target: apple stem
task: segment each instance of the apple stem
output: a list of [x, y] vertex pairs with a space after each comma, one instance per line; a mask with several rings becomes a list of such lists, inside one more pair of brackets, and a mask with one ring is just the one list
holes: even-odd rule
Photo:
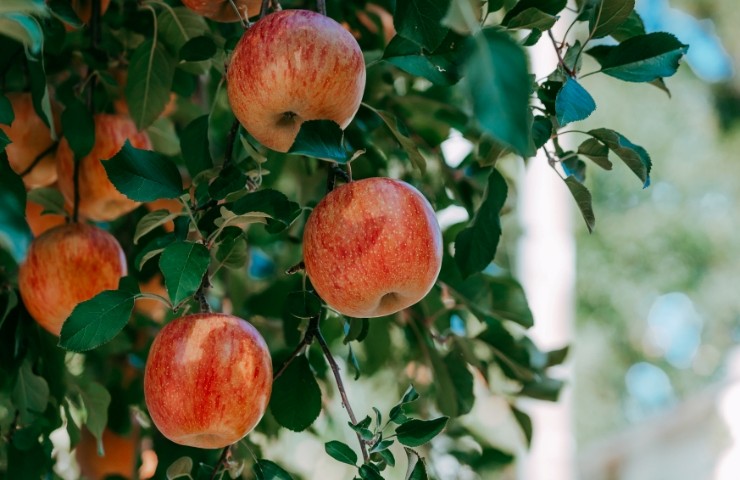
[[[47, 148], [36, 156], [29, 166], [19, 174], [22, 177], [28, 175], [38, 164], [43, 158], [55, 151], [58, 146], [59, 142], [60, 141], [56, 141]], [[58, 132], [58, 135], [61, 136], [63, 132]]]
[[318, 12], [325, 16], [327, 16], [326, 0], [317, 0], [317, 8]]
[[203, 277], [200, 285], [198, 289], [194, 295], [198, 301], [201, 313], [210, 313], [211, 309], [206, 297], [205, 292], [211, 286], [210, 282], [208, 278], [208, 273], [206, 272]]
[[[346, 410], [353, 425], [357, 425], [357, 421], [347, 396], [341, 376], [339, 371], [339, 367], [331, 353], [328, 344], [318, 328], [315, 335], [319, 343], [326, 359], [329, 364], [334, 376], [336, 384], [342, 400], [342, 404]], [[370, 460], [367, 452], [366, 443], [362, 438], [358, 432], [355, 432], [359, 442], [365, 464]]]
[[225, 463], [229, 455], [230, 450], [232, 445], [227, 445], [223, 450], [220, 455], [219, 459], [215, 466], [213, 471], [210, 477], [209, 476], [210, 480], [215, 480], [216, 477], [221, 468]]
[[327, 176], [327, 193], [331, 192], [335, 188], [336, 184], [336, 178], [340, 177], [347, 183], [351, 182], [351, 174], [339, 167], [337, 163], [331, 163]]

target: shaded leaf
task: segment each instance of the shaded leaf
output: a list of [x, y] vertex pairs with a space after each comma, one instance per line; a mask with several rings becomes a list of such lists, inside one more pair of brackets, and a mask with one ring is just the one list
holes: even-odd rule
[[422, 445], [428, 442], [440, 433], [445, 427], [449, 417], [440, 417], [429, 421], [414, 419], [409, 421], [397, 427], [395, 431], [399, 442], [406, 446], [415, 447]]
[[455, 241], [455, 260], [464, 278], [484, 269], [494, 258], [501, 235], [501, 225], [499, 216], [507, 197], [508, 188], [505, 180], [496, 169], [492, 169], [487, 185], [482, 202], [469, 226], [458, 234]]
[[150, 39], [143, 42], [137, 47], [130, 59], [125, 94], [131, 117], [139, 130], [146, 128], [162, 113], [170, 98], [170, 90], [174, 76], [176, 64], [176, 60], [161, 43]]
[[572, 176], [568, 176], [564, 180], [576, 203], [580, 211], [590, 233], [592, 232], [595, 227], [595, 218], [592, 205], [592, 198], [590, 193], [586, 187]]
[[268, 221], [266, 229], [271, 233], [277, 233], [285, 229], [297, 218], [301, 211], [300, 206], [296, 203], [291, 201], [280, 191], [269, 189], [263, 189], [244, 196], [232, 203], [229, 208], [233, 212], [238, 215], [258, 212], [266, 214], [271, 217]]
[[[321, 410], [321, 392], [308, 361], [305, 356], [297, 356], [284, 372], [274, 383], [269, 405], [272, 413], [279, 424], [288, 429], [297, 432], [305, 430], [315, 421]], [[300, 408], [296, 408], [296, 399], [300, 399]]]
[[104, 452], [102, 440], [103, 433], [108, 422], [108, 408], [111, 402], [111, 396], [107, 389], [100, 384], [95, 382], [87, 382], [80, 385], [80, 394], [85, 407], [86, 413], [85, 425], [95, 437], [97, 441], [98, 456], [103, 456]]
[[32, 364], [29, 359], [25, 359], [18, 370], [18, 374], [12, 391], [11, 398], [14, 406], [19, 412], [21, 422], [28, 424], [33, 422], [35, 418], [43, 414], [49, 400], [49, 386], [44, 378], [35, 374], [32, 369]]
[[524, 10], [509, 19], [506, 24], [507, 28], [512, 29], [537, 29], [541, 31], [550, 29], [556, 22], [558, 17], [548, 14], [537, 8], [532, 7]]
[[210, 152], [208, 137], [208, 115], [203, 115], [192, 120], [183, 131], [180, 137], [180, 144], [182, 155], [189, 173], [193, 179], [201, 172], [209, 169], [213, 167], [213, 163]]
[[472, 99], [473, 111], [483, 130], [521, 155], [526, 155], [530, 145], [530, 113], [529, 106], [530, 82], [526, 58], [523, 48], [506, 33], [491, 29], [485, 29], [475, 37], [475, 48], [466, 65], [467, 76], [465, 84], [468, 96]]
[[381, 118], [408, 156], [413, 165], [423, 173], [426, 171], [426, 161], [417, 148], [415, 143], [406, 133], [402, 133], [401, 129], [406, 127], [394, 116], [390, 113], [374, 109], [365, 104], [365, 106], [377, 114]]
[[404, 37], [431, 51], [435, 50], [441, 43], [449, 29], [443, 25], [442, 21], [446, 14], [451, 0], [397, 0], [393, 18], [396, 31]]
[[80, 101], [76, 99], [73, 101], [69, 102], [62, 114], [61, 119], [65, 138], [67, 139], [69, 146], [73, 152], [76, 160], [79, 160], [86, 156], [92, 149], [95, 143], [95, 127], [92, 115], [86, 106]]
[[340, 462], [350, 465], [355, 466], [357, 462], [358, 458], [357, 454], [347, 445], [339, 441], [332, 441], [325, 443], [325, 450], [328, 455]]
[[585, 156], [593, 161], [597, 165], [606, 170], [612, 170], [612, 164], [608, 157], [609, 148], [594, 138], [589, 138], [579, 145], [577, 152], [579, 154]]
[[166, 473], [167, 480], [173, 480], [179, 478], [188, 477], [189, 479], [193, 468], [193, 460], [189, 457], [185, 456], [177, 459], [167, 468]]
[[349, 159], [343, 143], [344, 132], [338, 124], [330, 120], [310, 120], [302, 123], [299, 131], [288, 153], [300, 155], [304, 155], [334, 162], [345, 163]]
[[180, 48], [179, 53], [180, 59], [186, 61], [201, 61], [211, 59], [216, 53], [217, 47], [213, 40], [210, 36], [198, 36], [190, 39]]
[[601, 0], [593, 5], [591, 13], [589, 17], [589, 29], [592, 33], [593, 38], [600, 38], [609, 35], [625, 22], [634, 10], [635, 4], [635, 0]]
[[383, 59], [408, 73], [425, 78], [436, 85], [449, 86], [458, 82], [461, 75], [459, 69], [462, 63], [463, 57], [460, 47], [465, 43], [459, 35], [450, 33], [443, 43], [435, 51], [430, 53], [411, 41], [399, 35], [394, 36], [391, 42], [387, 45], [383, 55]]
[[265, 459], [261, 459], [253, 465], [253, 471], [258, 480], [293, 480], [292, 476], [280, 466], [273, 462]]
[[43, 207], [42, 214], [68, 215], [65, 208], [65, 200], [61, 192], [57, 188], [47, 187], [40, 187], [28, 191], [27, 196], [27, 200], [38, 204]]
[[178, 198], [182, 193], [182, 178], [176, 165], [166, 157], [156, 152], [134, 148], [127, 139], [124, 145], [119, 152], [110, 159], [102, 163], [110, 180], [116, 189], [132, 200], [140, 202], [147, 202], [165, 198], [170, 199]]
[[8, 98], [0, 91], [0, 124], [7, 125], [11, 125], [15, 117], [15, 115], [11, 104]]
[[208, 269], [210, 261], [209, 251], [203, 244], [184, 241], [177, 241], [166, 247], [162, 253], [159, 261], [159, 265], [169, 297], [173, 305], [177, 305], [197, 291]]
[[588, 133], [608, 147], [613, 152], [642, 180], [644, 189], [650, 184], [650, 172], [652, 164], [649, 154], [640, 146], [634, 144], [622, 135], [610, 129], [603, 128], [591, 130]]
[[177, 212], [173, 213], [164, 209], [159, 209], [151, 212], [142, 217], [137, 224], [133, 239], [134, 244], [137, 244], [142, 237], [156, 229], [156, 228], [165, 224], [182, 215], [182, 212]]

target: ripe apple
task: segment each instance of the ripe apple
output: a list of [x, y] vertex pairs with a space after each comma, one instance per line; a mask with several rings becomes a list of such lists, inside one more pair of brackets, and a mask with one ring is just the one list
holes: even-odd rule
[[251, 324], [235, 316], [217, 313], [204, 313], [185, 316], [168, 323], [159, 333], [153, 342], [147, 359], [144, 376], [145, 402], [153, 422], [164, 436], [178, 444], [210, 449], [222, 448], [241, 439], [253, 429], [264, 414], [272, 390], [272, 366], [269, 351], [261, 335]]
[[[122, 147], [127, 138], [136, 149], [151, 149], [151, 142], [145, 132], [138, 132], [134, 123], [129, 117], [123, 115], [99, 114], [94, 117], [95, 127], [95, 143], [90, 153], [81, 160], [79, 180], [80, 198], [79, 213], [92, 221], [109, 221], [135, 209], [139, 204], [120, 193], [109, 180], [102, 163], [115, 155]], [[58, 181], [59, 187], [68, 202], [74, 203], [74, 186], [73, 182], [74, 162], [73, 153], [66, 139], [62, 139], [57, 150], [57, 156], [59, 177]]]
[[[12, 143], [7, 146], [6, 150], [10, 166], [16, 173], [21, 174], [32, 164], [36, 157], [53, 145], [50, 130], [34, 110], [32, 97], [30, 93], [11, 92], [6, 94], [11, 104], [15, 116], [14, 120], [10, 126], [0, 125], [0, 130], [4, 131]], [[47, 186], [55, 182], [57, 178], [56, 154], [52, 151], [43, 157], [23, 179], [26, 188], [33, 188]], [[60, 126], [56, 104], [52, 103], [52, 108], [55, 124], [58, 132]]]
[[334, 20], [314, 12], [303, 10], [285, 10], [265, 16], [247, 30], [235, 48], [227, 73], [227, 93], [233, 112], [245, 129], [262, 144], [276, 151], [287, 152], [292, 145], [304, 120], [332, 120], [345, 129], [356, 114], [362, 98], [366, 79], [365, 65], [361, 49], [353, 36]]
[[101, 480], [113, 475], [118, 475], [129, 479], [134, 477], [139, 436], [137, 431], [133, 432], [127, 436], [117, 434], [107, 428], [103, 432], [102, 440], [105, 453], [104, 457], [97, 454], [97, 442], [94, 436], [87, 428], [82, 428], [80, 440], [76, 447], [75, 457], [80, 467], [80, 473], [86, 480]]
[[239, 11], [238, 15], [230, 1], [231, 0], [182, 0], [183, 4], [195, 12], [209, 19], [220, 22], [235, 22], [240, 20], [240, 16], [244, 19], [255, 16], [260, 12], [262, 0], [233, 0]]
[[[164, 319], [167, 313], [168, 309], [166, 305], [160, 301], [148, 298], [140, 298], [136, 300], [135, 307], [137, 312], [149, 317], [156, 322], [161, 323]], [[163, 283], [163, 279], [161, 274], [157, 273], [145, 282], [140, 282], [139, 285], [141, 293], [150, 293], [159, 295], [167, 298], [167, 291]]]
[[59, 335], [64, 322], [70, 315], [76, 305], [105, 290], [117, 289], [120, 278], [127, 274], [127, 265], [123, 250], [116, 239], [109, 233], [97, 227], [79, 223], [73, 223], [52, 228], [32, 241], [26, 259], [20, 266], [18, 279], [20, 294], [29, 313], [42, 327], [55, 335]]
[[330, 307], [347, 316], [364, 318], [388, 315], [399, 311], [421, 300], [433, 286], [441, 269], [442, 251], [442, 240], [440, 228], [431, 205], [419, 191], [407, 183], [387, 178], [369, 178], [340, 186], [324, 197], [311, 213], [304, 230], [303, 251], [306, 272], [317, 292]]

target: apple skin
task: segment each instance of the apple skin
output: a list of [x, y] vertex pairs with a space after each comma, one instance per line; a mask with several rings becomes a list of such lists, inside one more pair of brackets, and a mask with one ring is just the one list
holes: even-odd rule
[[[34, 110], [32, 97], [30, 93], [11, 92], [6, 94], [11, 104], [15, 117], [10, 126], [0, 125], [0, 130], [4, 131], [12, 142], [6, 148], [8, 158], [10, 166], [16, 173], [20, 174], [28, 168], [37, 156], [53, 145], [50, 130]], [[23, 179], [26, 188], [32, 188], [48, 186], [56, 181], [57, 177], [56, 155], [53, 151], [44, 157], [38, 163]], [[52, 110], [56, 127], [58, 132], [60, 126], [57, 105], [52, 102]]]
[[28, 200], [25, 209], [26, 220], [34, 237], [38, 237], [44, 232], [52, 228], [66, 223], [66, 217], [62, 215], [52, 214], [46, 214], [42, 215], [44, 208], [41, 204]]
[[305, 227], [303, 239], [303, 252], [306, 272], [317, 292], [330, 307], [347, 316], [365, 318], [389, 315], [415, 304], [425, 296], [433, 286], [440, 271], [442, 259], [442, 240], [440, 228], [431, 205], [419, 191], [407, 183], [387, 178], [368, 178], [340, 186], [325, 196], [313, 210]]
[[234, 1], [240, 13], [238, 16], [229, 0], [182, 0], [183, 5], [203, 16], [212, 20], [220, 22], [235, 22], [240, 20], [240, 16], [245, 19], [256, 16], [261, 10], [261, 0], [236, 0]]
[[272, 386], [272, 364], [270, 354], [263, 338], [251, 324], [235, 316], [217, 313], [201, 313], [178, 318], [167, 324], [156, 337], [149, 352], [144, 373], [144, 387], [145, 401], [152, 420], [162, 434], [175, 443], [205, 449], [222, 448], [241, 439], [253, 429], [262, 417], [269, 402]]
[[304, 120], [332, 120], [345, 129], [357, 113], [362, 97], [366, 80], [365, 65], [361, 49], [352, 35], [331, 18], [307, 10], [285, 10], [265, 16], [247, 30], [236, 46], [227, 73], [227, 93], [232, 110], [242, 125], [254, 138], [267, 147], [280, 152], [287, 152], [293, 143]]
[[[137, 131], [135, 124], [129, 117], [123, 115], [99, 114], [94, 117], [95, 129], [95, 143], [90, 153], [81, 160], [79, 180], [80, 195], [79, 212], [84, 217], [94, 221], [110, 221], [135, 209], [139, 204], [120, 193], [110, 181], [102, 163], [118, 153], [128, 138], [133, 147], [141, 149], [151, 149], [152, 145], [146, 133]], [[58, 185], [69, 204], [74, 202], [74, 186], [73, 182], [74, 164], [73, 153], [66, 139], [62, 139], [57, 150]]]
[[135, 474], [137, 445], [139, 438], [138, 429], [127, 436], [117, 434], [107, 428], [103, 432], [102, 438], [105, 455], [100, 457], [97, 452], [97, 441], [91, 432], [86, 428], [82, 428], [80, 440], [75, 449], [75, 457], [80, 467], [80, 473], [86, 480], [101, 480], [113, 475], [118, 475], [128, 479], [133, 478]]
[[80, 223], [71, 223], [50, 229], [32, 241], [27, 257], [20, 267], [18, 279], [20, 294], [29, 313], [42, 327], [55, 335], [59, 335], [63, 324], [77, 304], [89, 299], [105, 290], [117, 289], [120, 278], [127, 274], [127, 265], [123, 250], [117, 240], [109, 233], [97, 227]]

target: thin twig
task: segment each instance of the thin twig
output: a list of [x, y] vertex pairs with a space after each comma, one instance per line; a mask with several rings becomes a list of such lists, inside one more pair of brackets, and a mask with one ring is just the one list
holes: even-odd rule
[[308, 326], [303, 338], [288, 358], [283, 363], [274, 375], [272, 380], [274, 381], [282, 375], [288, 367], [302, 352], [306, 348], [312, 344], [314, 339], [319, 331], [319, 316], [310, 318]]
[[211, 286], [208, 277], [208, 273], [206, 272], [203, 277], [200, 285], [194, 296], [198, 300], [201, 313], [210, 313], [211, 309], [209, 304], [207, 300], [205, 292]]
[[319, 13], [327, 17], [327, 13], [326, 0], [317, 0], [317, 9]]
[[223, 163], [222, 168], [227, 167], [231, 163], [233, 154], [234, 147], [240, 125], [239, 120], [235, 119], [229, 131], [226, 141], [226, 149]]
[[[331, 353], [331, 352], [327, 343], [320, 331], [318, 331], [316, 337], [327, 361], [329, 364], [334, 376], [336, 384], [342, 400], [342, 404], [346, 410], [353, 425], [357, 425], [357, 421], [349, 401], [347, 397], [343, 382], [339, 371], [339, 367]], [[365, 464], [369, 459], [365, 442], [357, 431], [355, 432], [359, 442]]]
[[227, 459], [232, 445], [227, 445], [223, 450], [216, 465], [215, 466], [213, 471], [210, 477], [210, 480], [215, 480], [216, 476], [220, 470], [221, 466], [225, 463]]
[[292, 266], [286, 270], [285, 274], [288, 275], [292, 275], [305, 270], [305, 265], [304, 261], [300, 261], [300, 262]]
[[559, 47], [550, 29], [547, 32], [550, 39], [556, 52], [559, 64], [563, 69], [570, 77], [574, 77], [575, 75], [574, 71], [570, 70], [568, 66], [565, 63], [563, 58], [561, 54], [562, 44]]

